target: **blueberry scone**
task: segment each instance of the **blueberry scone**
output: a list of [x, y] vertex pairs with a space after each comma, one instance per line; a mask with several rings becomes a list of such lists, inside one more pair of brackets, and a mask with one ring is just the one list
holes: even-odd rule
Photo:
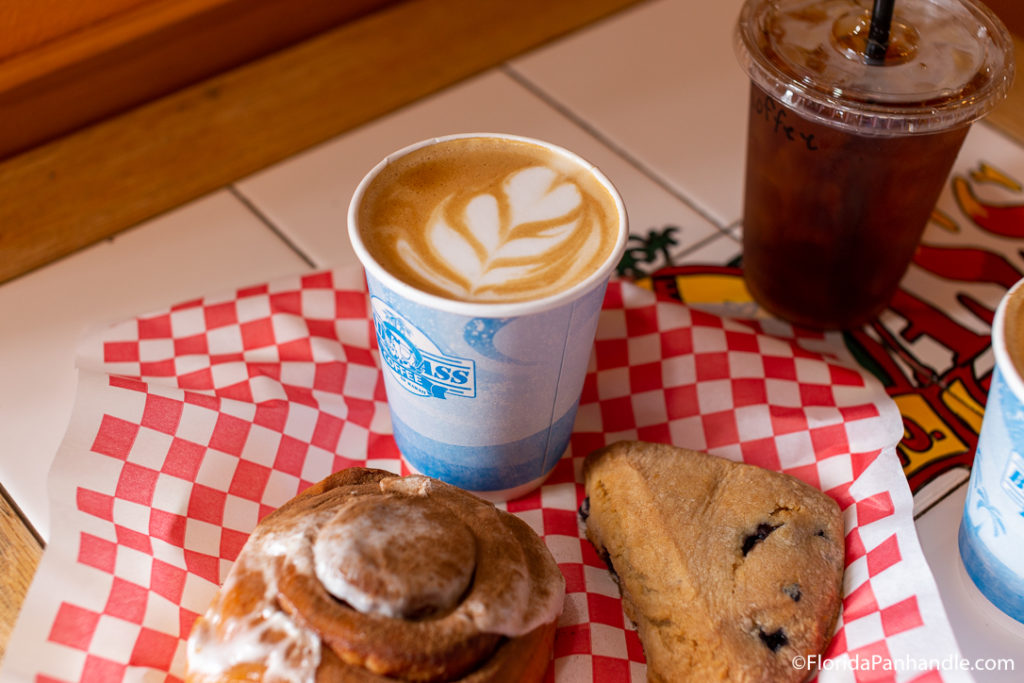
[[822, 652], [830, 640], [840, 610], [844, 561], [844, 529], [840, 508], [829, 496], [789, 475], [669, 445], [622, 441], [587, 455], [583, 469], [587, 498], [582, 509], [587, 536], [618, 578], [626, 614], [636, 625], [647, 661], [649, 681], [800, 681], [812, 673], [793, 665]]

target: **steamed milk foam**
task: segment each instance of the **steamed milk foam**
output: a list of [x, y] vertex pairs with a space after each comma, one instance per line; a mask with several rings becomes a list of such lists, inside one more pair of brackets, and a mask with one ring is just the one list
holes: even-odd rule
[[568, 289], [593, 274], [615, 249], [619, 229], [616, 202], [591, 171], [541, 146], [524, 141], [499, 138], [471, 137], [450, 139], [415, 150], [386, 166], [366, 189], [359, 211], [360, 236], [371, 256], [392, 275], [418, 289], [449, 299], [477, 302], [507, 302], [540, 299]]
[[1019, 287], [1006, 297], [1006, 309], [1003, 320], [1004, 343], [1010, 361], [1017, 374], [1024, 379], [1024, 289]]

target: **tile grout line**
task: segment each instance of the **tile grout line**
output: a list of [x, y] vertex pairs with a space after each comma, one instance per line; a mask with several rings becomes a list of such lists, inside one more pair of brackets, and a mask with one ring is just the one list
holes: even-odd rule
[[322, 267], [309, 256], [279, 227], [245, 195], [238, 188], [236, 184], [231, 184], [227, 188], [230, 193], [239, 201], [263, 224], [290, 249], [310, 267], [316, 269]]
[[645, 164], [636, 156], [604, 135], [597, 129], [539, 86], [513, 67], [508, 61], [497, 67], [518, 84], [556, 111], [573, 122], [594, 138], [614, 152], [650, 180], [674, 197], [679, 200], [722, 233], [728, 235], [730, 227], [740, 221], [724, 225], [687, 197], [659, 174]]
[[713, 233], [692, 243], [689, 247], [681, 250], [678, 254], [680, 258], [685, 257], [698, 251], [718, 240], [724, 239], [728, 239], [734, 242], [739, 242], [735, 236], [728, 232], [720, 230], [717, 234]]

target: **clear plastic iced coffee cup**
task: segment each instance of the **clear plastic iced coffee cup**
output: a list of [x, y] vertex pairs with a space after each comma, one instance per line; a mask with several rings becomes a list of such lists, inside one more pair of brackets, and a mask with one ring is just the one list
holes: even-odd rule
[[877, 317], [898, 288], [970, 126], [1004, 98], [1013, 79], [1013, 45], [1008, 31], [991, 11], [973, 0], [897, 0], [886, 54], [882, 64], [868, 63], [866, 47], [872, 2], [850, 0], [746, 0], [735, 31], [735, 50], [751, 81], [744, 205], [743, 265], [748, 290], [766, 310], [797, 324], [819, 328], [852, 328]]

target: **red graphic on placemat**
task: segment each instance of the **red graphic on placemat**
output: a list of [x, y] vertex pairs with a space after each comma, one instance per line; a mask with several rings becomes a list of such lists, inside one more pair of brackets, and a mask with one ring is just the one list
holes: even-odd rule
[[[303, 488], [341, 467], [364, 465], [403, 471], [390, 429], [362, 278], [356, 274], [322, 273], [240, 293], [228, 299], [194, 301], [110, 330], [96, 354], [109, 377], [96, 402], [103, 408], [83, 451], [60, 451], [55, 471], [81, 473], [57, 482], [74, 491], [75, 515], [57, 525], [52, 547], [74, 547], [73, 561], [64, 568], [66, 580], [89, 583], [89, 591], [66, 590], [28, 664], [39, 680], [120, 681], [146, 670], [158, 680], [181, 680], [186, 635], [257, 521]], [[616, 584], [582, 532], [576, 511], [584, 494], [577, 461], [592, 450], [622, 438], [670, 442], [788, 472], [832, 494], [846, 514], [848, 552], [844, 617], [828, 654], [839, 659], [866, 652], [894, 657], [955, 647], [945, 622], [926, 621], [920, 603], [938, 603], [914, 538], [907, 497], [897, 504], [890, 492], [900, 472], [892, 450], [899, 439], [897, 415], [860, 373], [840, 362], [820, 334], [710, 315], [623, 282], [609, 287], [570, 449], [541, 490], [506, 505], [543, 536], [567, 580], [567, 606], [558, 627], [553, 668], [573, 680], [642, 680], [644, 658], [637, 635], [623, 615]], [[879, 680], [874, 672], [853, 672], [857, 680]], [[43, 562], [66, 561], [49, 553]]]
[[[914, 292], [903, 286], [890, 305], [890, 315], [851, 335], [851, 344], [883, 371], [878, 373], [905, 416], [906, 435], [899, 450], [913, 490], [917, 490], [943, 472], [971, 466], [991, 376], [990, 334], [996, 306], [1003, 293], [1024, 275], [1024, 203], [1021, 183], [983, 161], [966, 175], [954, 175], [950, 183], [956, 211], [936, 211], [911, 266], [954, 287], [956, 310], [935, 301], [931, 292]], [[1003, 201], [981, 198], [982, 190], [997, 190]], [[957, 237], [952, 245], [943, 239], [948, 234]], [[928, 349], [927, 355], [916, 349]]]
[[1022, 188], [1021, 183], [988, 164], [982, 162], [970, 175], [970, 179], [960, 176], [955, 176], [952, 181], [954, 195], [961, 210], [981, 229], [992, 234], [1015, 239], [1024, 239], [1024, 205], [1005, 204], [982, 200], [978, 196], [972, 183], [979, 184], [989, 183], [1001, 186], [1013, 192], [1020, 192]]

